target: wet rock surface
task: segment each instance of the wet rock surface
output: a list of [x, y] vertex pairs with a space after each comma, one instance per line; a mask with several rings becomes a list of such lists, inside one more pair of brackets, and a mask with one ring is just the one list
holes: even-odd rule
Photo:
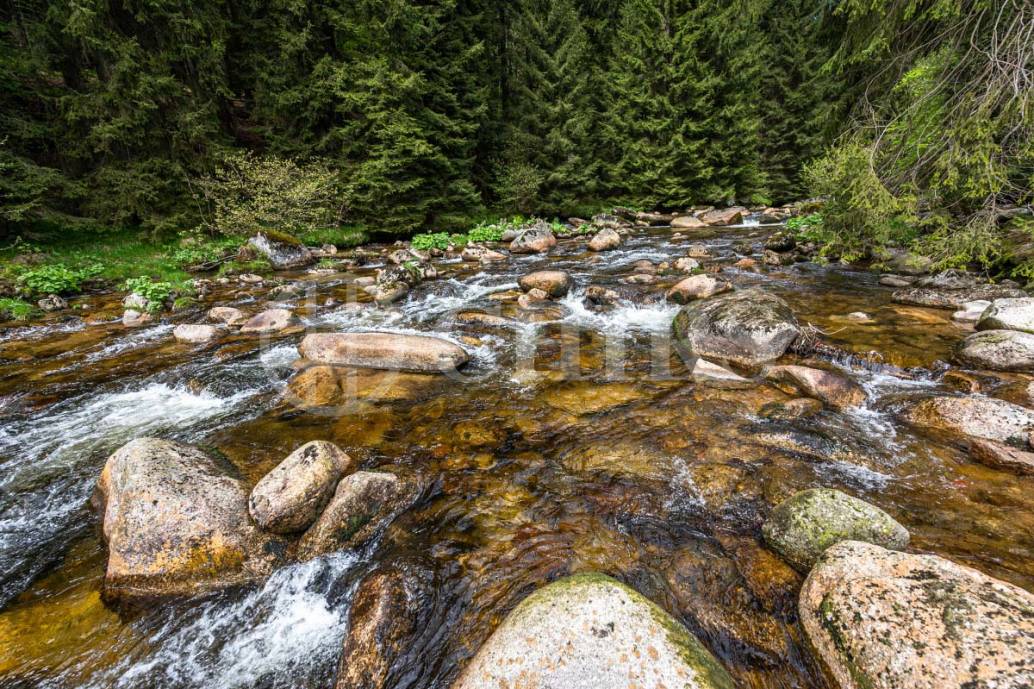
[[696, 689], [731, 689], [734, 682], [708, 651], [682, 625], [657, 606], [633, 590], [604, 575], [584, 574], [557, 581], [526, 598], [506, 619], [483, 646], [452, 687], [456, 689], [494, 689], [517, 681], [518, 686], [617, 689], [632, 685], [646, 687], [692, 687]]
[[317, 519], [330, 500], [341, 478], [355, 466], [352, 459], [335, 445], [325, 441], [314, 441], [299, 448], [259, 481], [251, 492], [248, 504], [250, 514], [261, 529], [275, 533], [286, 534], [304, 531]]
[[909, 532], [885, 512], [874, 506], [836, 490], [814, 489], [798, 493], [775, 508], [763, 527], [765, 541], [799, 571], [807, 572], [828, 548], [842, 541], [863, 541], [894, 550], [904, 549], [909, 543]]
[[1034, 334], [1009, 330], [986, 330], [968, 336], [960, 342], [955, 352], [955, 359], [963, 365], [980, 369], [1003, 371], [1034, 371]]
[[425, 336], [376, 333], [330, 333], [306, 335], [298, 349], [304, 358], [314, 363], [365, 368], [405, 371], [421, 373], [439, 373], [455, 370], [467, 363], [469, 357], [462, 347], [443, 339]]
[[897, 553], [867, 543], [847, 542], [830, 548], [805, 581], [800, 598], [801, 622], [813, 647], [841, 688], [870, 687], [884, 689], [967, 689], [973, 687], [1022, 688], [1034, 682], [1034, 594], [937, 556]]

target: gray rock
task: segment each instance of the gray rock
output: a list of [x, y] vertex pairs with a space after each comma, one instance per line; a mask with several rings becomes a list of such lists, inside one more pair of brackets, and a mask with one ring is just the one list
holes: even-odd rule
[[206, 313], [209, 320], [220, 322], [230, 326], [242, 325], [248, 319], [241, 310], [231, 307], [213, 307]]
[[315, 262], [316, 258], [310, 250], [296, 240], [271, 236], [266, 233], [260, 232], [247, 243], [268, 259], [273, 268], [280, 270], [288, 270], [307, 266]]
[[591, 251], [605, 251], [615, 249], [620, 246], [623, 240], [616, 230], [609, 228], [604, 228], [597, 233], [590, 241], [588, 246]]
[[173, 336], [178, 342], [190, 344], [205, 344], [210, 342], [217, 336], [218, 332], [217, 328], [211, 325], [197, 324], [182, 324], [175, 327], [173, 331]]
[[880, 508], [833, 489], [811, 489], [796, 494], [776, 507], [764, 524], [762, 530], [766, 543], [796, 569], [806, 573], [830, 546], [843, 541], [864, 541], [897, 550], [906, 548], [910, 540], [908, 531]]
[[304, 445], [293, 452], [257, 483], [250, 494], [249, 511], [256, 523], [264, 530], [281, 534], [286, 534], [304, 531], [317, 519], [331, 498], [340, 479], [355, 466], [353, 460], [335, 445], [325, 441], [314, 441]]
[[[666, 300], [680, 304], [686, 304], [698, 299], [703, 299], [732, 290], [732, 285], [726, 281], [722, 280], [710, 275], [701, 274], [684, 279], [671, 288], [666, 295]], [[694, 260], [692, 259], [678, 259], [682, 260]]]
[[968, 323], [975, 323], [980, 320], [987, 308], [993, 302], [983, 301], [968, 302], [963, 305], [961, 309], [952, 314], [952, 319], [959, 322]]
[[983, 300], [992, 301], [998, 299], [1027, 297], [1026, 293], [1018, 289], [1000, 285], [979, 285], [975, 287], [960, 289], [943, 289], [914, 287], [896, 291], [892, 295], [892, 301], [902, 304], [938, 308], [962, 309], [966, 303]]
[[571, 689], [627, 689], [631, 687], [683, 689], [733, 689], [732, 679], [702, 644], [669, 614], [637, 592], [602, 574], [580, 574], [555, 582], [535, 592], [516, 607], [490, 637], [453, 685], [453, 689], [497, 689], [504, 687]]
[[1029, 433], [1034, 427], [1034, 411], [999, 399], [977, 396], [951, 396], [943, 395], [923, 399], [904, 408], [898, 415], [901, 420], [914, 426], [950, 434], [957, 439], [980, 438], [1007, 443], [1025, 443]]
[[441, 373], [457, 369], [468, 362], [469, 357], [462, 347], [446, 340], [429, 336], [388, 333], [317, 333], [308, 335], [302, 341], [298, 349], [302, 356], [312, 362], [331, 365], [425, 373]]
[[792, 365], [788, 366], [773, 366], [765, 372], [766, 379], [778, 383], [788, 384], [802, 393], [820, 400], [833, 408], [840, 409], [862, 406], [866, 400], [866, 394], [858, 384], [839, 374], [810, 367]]
[[361, 471], [345, 477], [338, 484], [333, 497], [317, 520], [305, 533], [298, 545], [299, 559], [308, 560], [327, 553], [360, 546], [378, 533], [401, 509], [410, 493], [409, 489], [399, 477], [393, 473]]
[[981, 316], [976, 326], [976, 330], [1008, 330], [1034, 333], [1034, 298], [1022, 298], [1000, 299], [994, 301], [989, 305]]
[[1034, 334], [1010, 330], [987, 330], [969, 335], [956, 346], [955, 359], [961, 364], [982, 369], [1002, 371], [1015, 371], [1019, 372], [1034, 371]]
[[57, 294], [51, 294], [37, 301], [37, 307], [46, 312], [53, 312], [62, 310], [68, 307], [68, 302]]
[[788, 304], [780, 298], [765, 292], [751, 289], [723, 295], [684, 307], [673, 321], [673, 332], [677, 343], [693, 354], [720, 361], [728, 361], [746, 366], [754, 366], [779, 358], [801, 334], [801, 330]]
[[99, 481], [94, 501], [102, 512], [102, 532], [108, 546], [108, 559], [103, 591], [109, 598], [130, 599], [145, 597], [193, 595], [244, 583], [265, 576], [272, 570], [271, 541], [253, 526], [248, 517], [247, 495], [240, 481], [228, 475], [216, 460], [196, 448], [160, 439], [140, 438], [125, 445], [107, 459]]
[[240, 333], [265, 334], [274, 333], [286, 330], [298, 323], [292, 312], [286, 309], [275, 308], [266, 310], [257, 314], [245, 322], [240, 329]]
[[556, 246], [557, 241], [549, 224], [539, 220], [537, 223], [519, 233], [510, 245], [511, 252], [519, 254], [538, 253], [546, 252]]
[[893, 552], [868, 543], [844, 542], [830, 548], [806, 579], [799, 598], [799, 617], [810, 644], [837, 686], [843, 689], [1030, 689], [1034, 682], [1034, 594], [940, 557]]
[[561, 298], [569, 292], [574, 282], [568, 272], [549, 270], [535, 272], [522, 276], [517, 283], [524, 292], [529, 292], [536, 289], [544, 291], [550, 298]]

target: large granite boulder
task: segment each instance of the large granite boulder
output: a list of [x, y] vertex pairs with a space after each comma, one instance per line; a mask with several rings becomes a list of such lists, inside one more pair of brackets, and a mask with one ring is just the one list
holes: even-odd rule
[[764, 524], [762, 530], [766, 543], [798, 571], [807, 572], [830, 546], [843, 541], [862, 541], [874, 543], [890, 549], [904, 549], [910, 540], [908, 531], [884, 511], [866, 502], [832, 489], [811, 489], [796, 494], [776, 507]]
[[1034, 371], [1034, 334], [1012, 330], [984, 330], [968, 336], [955, 347], [954, 359], [963, 365], [986, 370], [1023, 372]]
[[104, 581], [104, 595], [111, 599], [129, 599], [199, 594], [252, 581], [269, 574], [276, 560], [277, 544], [253, 525], [248, 517], [247, 493], [240, 481], [215, 459], [197, 448], [157, 438], [140, 438], [125, 445], [107, 459], [93, 500], [102, 513], [102, 532], [108, 547], [108, 561]]
[[1034, 334], [1034, 298], [1022, 298], [999, 299], [992, 302], [988, 308], [984, 311], [976, 325], [976, 330], [999, 330], [1018, 331]]
[[331, 365], [425, 373], [440, 373], [455, 370], [467, 363], [469, 357], [462, 347], [444, 339], [428, 336], [391, 333], [319, 333], [307, 335], [298, 347], [301, 355], [311, 362]]
[[742, 223], [749, 210], [740, 206], [735, 206], [724, 209], [713, 210], [702, 213], [699, 217], [700, 220], [708, 225], [715, 226], [722, 226], [738, 224]]
[[800, 620], [812, 647], [840, 689], [1028, 689], [1034, 685], [1034, 594], [937, 556], [898, 553], [867, 543], [849, 541], [830, 547], [808, 576], [799, 595]]
[[523, 600], [493, 633], [454, 684], [452, 689], [497, 689], [505, 687], [572, 689], [627, 689], [634, 686], [646, 689], [733, 689], [732, 679], [713, 657], [688, 630], [658, 606], [630, 588], [602, 574], [580, 574], [552, 583]]
[[801, 334], [801, 329], [788, 304], [777, 296], [758, 290], [744, 290], [685, 306], [673, 321], [673, 333], [677, 344], [692, 354], [714, 360], [731, 362], [746, 366], [754, 366], [779, 358]]
[[257, 483], [251, 492], [249, 502], [249, 512], [257, 524], [264, 530], [276, 533], [287, 534], [304, 531], [317, 519], [331, 498], [340, 479], [355, 467], [353, 460], [333, 443], [322, 441], [313, 441], [302, 446], [292, 453]]

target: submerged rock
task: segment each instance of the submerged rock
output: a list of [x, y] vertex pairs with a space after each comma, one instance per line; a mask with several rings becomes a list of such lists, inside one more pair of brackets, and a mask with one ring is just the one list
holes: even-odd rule
[[435, 375], [326, 365], [311, 365], [296, 373], [289, 381], [284, 397], [289, 402], [308, 409], [340, 407], [359, 402], [386, 402], [417, 399], [429, 393], [439, 376]]
[[422, 594], [420, 580], [397, 566], [378, 570], [365, 577], [356, 591], [350, 610], [349, 630], [344, 642], [335, 685], [336, 689], [385, 689], [391, 664], [405, 651], [404, 640], [416, 629], [416, 607]]
[[457, 369], [467, 363], [469, 357], [462, 347], [446, 340], [429, 336], [388, 333], [318, 333], [308, 335], [300, 342], [299, 351], [304, 358], [316, 363], [364, 368], [430, 373], [441, 373]]
[[560, 298], [567, 295], [572, 286], [573, 282], [569, 273], [562, 271], [537, 271], [521, 277], [518, 282], [521, 289], [526, 293], [536, 289], [543, 291], [551, 298]]
[[968, 336], [958, 344], [955, 350], [955, 359], [965, 365], [987, 370], [1006, 371], [1034, 371], [1034, 334], [1010, 330], [986, 330]]
[[898, 415], [901, 420], [918, 427], [953, 433], [958, 440], [967, 436], [1008, 443], [1009, 442], [1025, 443], [1029, 432], [1034, 428], [1034, 411], [999, 399], [976, 396], [936, 396], [922, 400], [907, 407]]
[[672, 616], [634, 590], [602, 574], [580, 574], [549, 584], [522, 601], [503, 621], [454, 683], [453, 689], [498, 689], [505, 686], [575, 689], [627, 689], [631, 687], [685, 689], [733, 689], [733, 680], [701, 643]]
[[262, 529], [279, 534], [286, 534], [304, 531], [315, 521], [329, 501], [340, 479], [355, 466], [353, 460], [335, 445], [325, 441], [314, 441], [304, 445], [293, 452], [257, 483], [251, 492], [248, 505], [251, 516]]
[[246, 321], [240, 329], [240, 333], [267, 334], [283, 331], [299, 323], [291, 311], [286, 309], [275, 308], [263, 311]]
[[898, 550], [906, 548], [910, 540], [908, 531], [882, 509], [833, 489], [811, 489], [796, 494], [776, 507], [762, 528], [765, 542], [799, 571], [807, 572], [830, 546], [843, 541], [863, 541]]
[[614, 249], [620, 246], [623, 240], [616, 230], [609, 228], [604, 228], [591, 239], [588, 246], [591, 251], [605, 251]]
[[834, 408], [839, 409], [862, 406], [867, 398], [861, 386], [845, 377], [829, 371], [802, 366], [791, 365], [770, 367], [765, 373], [766, 378], [771, 381], [788, 384], [804, 394], [817, 399]]
[[688, 349], [692, 354], [722, 361], [727, 361], [746, 366], [754, 366], [779, 358], [801, 334], [800, 328], [788, 304], [781, 298], [759, 290], [744, 290], [684, 307], [673, 321], [673, 332], [678, 344]]
[[557, 240], [549, 225], [542, 220], [532, 226], [520, 232], [510, 245], [511, 252], [519, 254], [538, 253], [544, 253], [556, 246]]
[[976, 330], [998, 330], [1019, 331], [1027, 333], [1034, 333], [1034, 298], [1013, 298], [994, 300], [983, 313], [976, 326]]
[[987, 466], [1020, 475], [1034, 475], [1034, 453], [1016, 448], [1006, 444], [987, 440], [975, 439], [969, 442], [970, 456], [976, 461]]
[[102, 510], [102, 530], [108, 546], [108, 561], [104, 581], [104, 595], [116, 599], [187, 595], [193, 595], [248, 582], [270, 573], [273, 563], [274, 542], [260, 532], [248, 519], [247, 494], [240, 481], [228, 475], [212, 457], [193, 447], [155, 438], [140, 438], [125, 445], [109, 457], [99, 479], [95, 501]]
[[396, 474], [379, 471], [360, 471], [345, 477], [339, 482], [332, 498], [315, 523], [307, 530], [299, 543], [298, 550], [299, 558], [303, 560], [311, 559], [327, 553], [360, 546], [374, 536], [391, 520], [404, 504], [410, 493], [409, 489]]
[[1026, 689], [1034, 685], [1034, 594], [940, 557], [893, 552], [868, 543], [846, 542], [831, 547], [807, 577], [799, 597], [800, 620], [814, 650], [841, 689], [972, 689], [977, 688]]
[[261, 232], [249, 240], [248, 244], [267, 258], [270, 264], [277, 270], [288, 270], [307, 266], [315, 262], [316, 258], [311, 251], [295, 239], [291, 237], [277, 233], [265, 233]]

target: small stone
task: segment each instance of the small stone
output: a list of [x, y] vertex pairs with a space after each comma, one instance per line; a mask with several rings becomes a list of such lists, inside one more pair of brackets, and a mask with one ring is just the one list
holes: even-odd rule
[[145, 325], [153, 321], [154, 319], [150, 313], [142, 312], [132, 309], [127, 309], [123, 314], [122, 321], [124, 326], [129, 327], [137, 327]]
[[297, 320], [290, 310], [277, 308], [265, 310], [254, 316], [243, 324], [240, 331], [242, 333], [265, 334], [283, 331], [297, 324]]
[[688, 257], [682, 257], [676, 260], [674, 266], [679, 272], [688, 273], [692, 273], [700, 269], [700, 263], [694, 258], [686, 256]]
[[208, 319], [214, 321], [223, 323], [229, 326], [235, 326], [243, 324], [247, 320], [247, 316], [240, 310], [232, 307], [213, 307], [207, 313]]
[[62, 310], [68, 307], [68, 302], [57, 294], [51, 294], [37, 301], [37, 307], [46, 312], [53, 312]]
[[535, 288], [522, 295], [518, 299], [518, 304], [521, 308], [526, 309], [535, 308], [535, 305], [549, 300], [549, 295], [543, 290]]
[[604, 228], [591, 239], [588, 246], [590, 250], [598, 252], [612, 250], [620, 246], [622, 242], [622, 238], [614, 229], [608, 228]]
[[521, 289], [526, 293], [536, 289], [546, 293], [551, 298], [561, 298], [569, 292], [573, 283], [571, 276], [565, 271], [537, 271], [521, 277], [518, 282]]
[[694, 300], [706, 298], [732, 290], [732, 285], [726, 281], [718, 279], [710, 275], [695, 275], [679, 282], [666, 293], [666, 300], [679, 304], [686, 304]]
[[856, 383], [838, 374], [828, 371], [802, 366], [789, 365], [772, 367], [766, 370], [766, 379], [779, 383], [786, 383], [808, 396], [816, 398], [835, 409], [845, 409], [864, 405], [867, 398], [863, 389]]
[[183, 324], [176, 326], [172, 334], [178, 342], [190, 344], [205, 344], [211, 342], [216, 336], [218, 332], [215, 326], [210, 325], [192, 324]]

